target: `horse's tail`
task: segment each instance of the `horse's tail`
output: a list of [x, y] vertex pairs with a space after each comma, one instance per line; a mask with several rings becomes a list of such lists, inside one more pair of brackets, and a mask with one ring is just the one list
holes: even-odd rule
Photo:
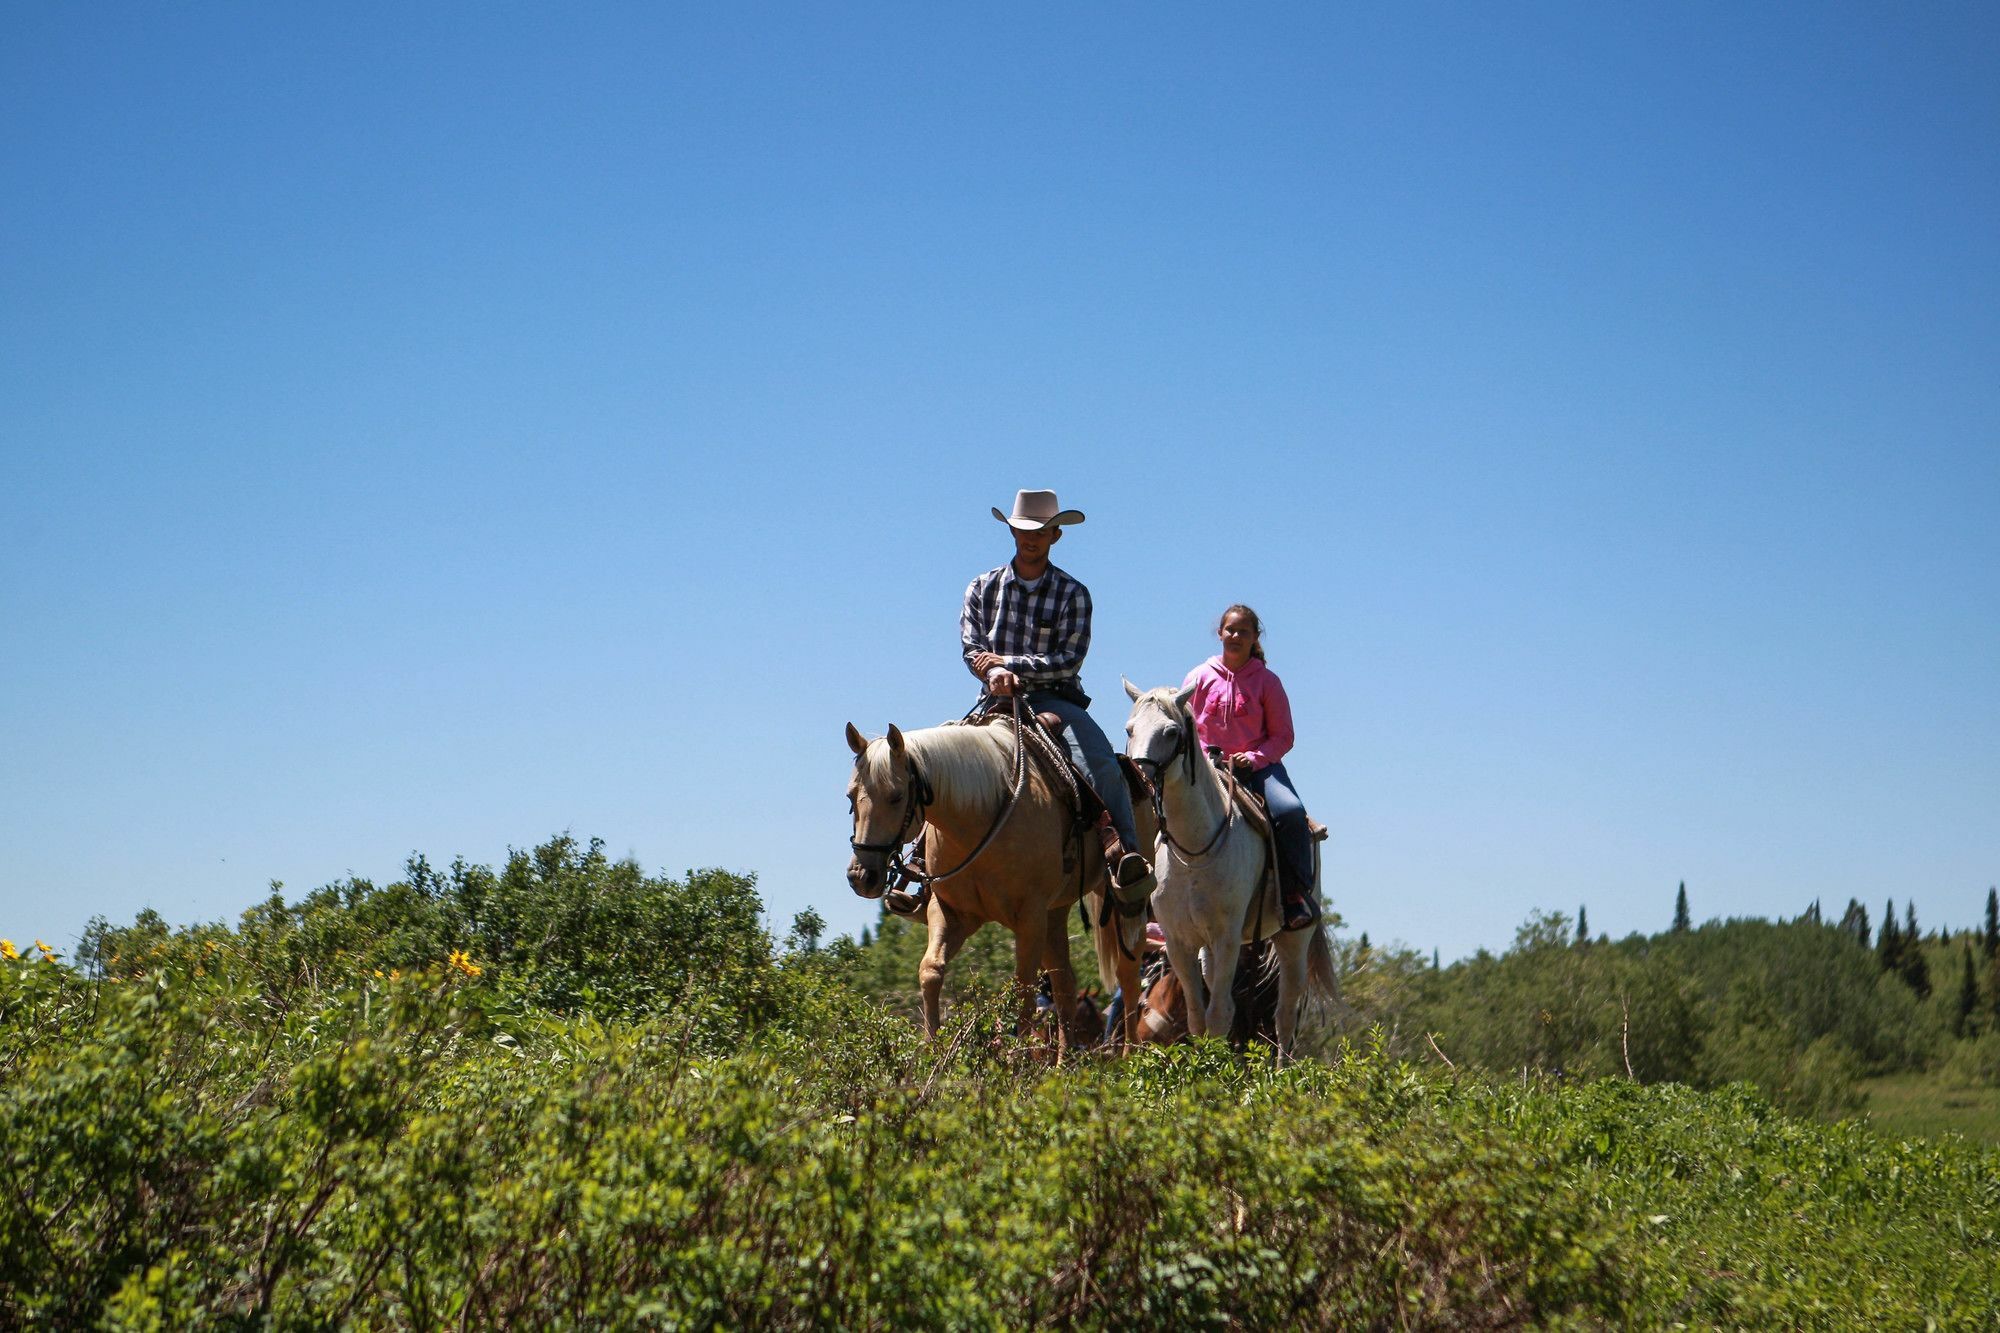
[[1325, 922], [1321, 920], [1314, 925], [1312, 937], [1308, 945], [1306, 991], [1309, 1002], [1319, 1008], [1327, 1008], [1337, 1004], [1340, 998], [1340, 987], [1338, 973], [1332, 954]]

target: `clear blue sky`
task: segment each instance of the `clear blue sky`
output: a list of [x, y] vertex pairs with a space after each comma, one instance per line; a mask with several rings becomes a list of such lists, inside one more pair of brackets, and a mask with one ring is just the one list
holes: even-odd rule
[[970, 702], [954, 639], [961, 589], [1009, 549], [987, 507], [1044, 486], [1091, 516], [1057, 551], [1100, 608], [1086, 679], [1114, 736], [1125, 712], [1117, 677], [1164, 684], [1211, 651], [1214, 615], [1236, 599], [1258, 606], [1301, 724], [1293, 776], [1333, 833], [1329, 888], [1351, 929], [1446, 955], [1505, 945], [1530, 908], [1576, 909], [1610, 934], [1663, 928], [1682, 879], [1698, 919], [1915, 897], [1924, 924], [1971, 923], [2000, 872], [2000, 21], [1988, 5], [1604, 6], [245, 6], [10, 6], [0, 24], [0, 934], [68, 945], [91, 914], [230, 920], [277, 878], [298, 893], [350, 873], [387, 882], [412, 850], [488, 863], [565, 828], [669, 873], [712, 864], [756, 872], [778, 930], [809, 903], [845, 931], [873, 916], [845, 887], [844, 725], [933, 724]]

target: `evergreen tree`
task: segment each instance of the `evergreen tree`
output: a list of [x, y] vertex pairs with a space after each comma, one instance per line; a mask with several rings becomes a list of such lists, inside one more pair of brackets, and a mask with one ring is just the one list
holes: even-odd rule
[[1870, 947], [1872, 935], [1867, 909], [1855, 899], [1851, 898], [1840, 922], [1840, 928], [1855, 937], [1863, 948]]
[[1987, 900], [1984, 936], [1984, 949], [1989, 958], [2000, 958], [2000, 889], [1990, 888]]
[[1912, 900], [1907, 900], [1905, 928], [1899, 933], [1899, 970], [1905, 981], [1921, 997], [1928, 997], [1931, 992], [1931, 982]]
[[2000, 953], [1988, 959], [1986, 970], [1987, 984], [1987, 1021], [1994, 1030], [2000, 1030]]
[[1817, 925], [1823, 923], [1820, 899], [1816, 898], [1802, 915], [1800, 920], [1805, 923]]
[[1433, 971], [1441, 970], [1440, 954], [1438, 950], [1434, 945], [1433, 958]]
[[1953, 1032], [1955, 1037], [1965, 1037], [1978, 1006], [1978, 991], [1970, 942], [1966, 941], [1962, 949], [1962, 963], [1961, 982], [1953, 1019]]
[[1587, 910], [1585, 906], [1580, 905], [1577, 919], [1575, 941], [1579, 945], [1589, 944], [1589, 934], [1587, 922]]
[[1878, 962], [1882, 970], [1896, 970], [1900, 960], [1899, 938], [1892, 898], [1885, 903], [1885, 909], [1876, 943]]
[[1684, 880], [1681, 881], [1678, 889], [1672, 927], [1674, 933], [1684, 933], [1691, 929], [1691, 923]]

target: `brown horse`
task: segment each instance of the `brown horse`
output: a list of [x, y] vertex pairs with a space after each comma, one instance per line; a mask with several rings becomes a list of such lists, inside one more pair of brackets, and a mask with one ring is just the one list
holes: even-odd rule
[[[922, 833], [929, 898], [926, 908], [928, 945], [918, 971], [925, 1032], [935, 1036], [941, 1022], [940, 999], [946, 968], [967, 939], [985, 923], [997, 923], [1014, 935], [1019, 1032], [1028, 1032], [1038, 975], [1048, 972], [1062, 1046], [1072, 1039], [1077, 987], [1069, 949], [1068, 920], [1081, 897], [1087, 907], [1102, 983], [1136, 997], [1145, 913], [1104, 919], [1109, 881], [1094, 834], [1076, 837], [1068, 787], [1024, 751], [1011, 719], [980, 725], [954, 724], [903, 733], [892, 725], [884, 738], [868, 741], [849, 723], [846, 738], [856, 757], [848, 793], [854, 816], [853, 855], [846, 876], [856, 894], [880, 899], [906, 844]], [[1135, 802], [1141, 812], [1142, 845], [1151, 847], [1155, 833], [1146, 802]], [[1124, 1041], [1136, 1041], [1136, 1004], [1126, 1007]]]

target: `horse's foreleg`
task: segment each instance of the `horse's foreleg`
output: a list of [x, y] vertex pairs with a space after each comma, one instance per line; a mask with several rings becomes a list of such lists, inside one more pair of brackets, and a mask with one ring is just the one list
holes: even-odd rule
[[1016, 1034], [1025, 1037], [1030, 1032], [1035, 1008], [1034, 1000], [1044, 952], [1047, 924], [1045, 918], [1031, 913], [1016, 923], [1015, 936], [1015, 984], [1017, 1007]]
[[[1128, 956], [1121, 948], [1115, 966], [1115, 973], [1124, 1002], [1121, 1007], [1121, 1034], [1124, 1047], [1128, 1050], [1139, 1043], [1142, 1006], [1140, 1001], [1141, 965], [1138, 956]], [[1117, 929], [1115, 922], [1111, 929]]]
[[941, 1022], [941, 994], [947, 966], [975, 928], [945, 907], [941, 899], [933, 895], [927, 912], [928, 938], [926, 950], [919, 967], [919, 981], [922, 1000], [924, 1029], [927, 1037], [935, 1037]]
[[1185, 1005], [1189, 1037], [1197, 1038], [1207, 1035], [1207, 999], [1209, 992], [1201, 968], [1199, 950], [1185, 943], [1177, 944], [1177, 935], [1168, 934], [1167, 951], [1170, 964], [1180, 984]]
[[1053, 909], [1047, 915], [1042, 966], [1050, 976], [1052, 1001], [1058, 1021], [1058, 1055], [1065, 1053], [1073, 1037], [1077, 1005], [1077, 987], [1068, 934], [1068, 909]]
[[1230, 1035], [1235, 1011], [1233, 987], [1241, 949], [1233, 940], [1219, 945], [1212, 944], [1208, 952], [1211, 969], [1206, 1024], [1210, 1034], [1226, 1038]]

